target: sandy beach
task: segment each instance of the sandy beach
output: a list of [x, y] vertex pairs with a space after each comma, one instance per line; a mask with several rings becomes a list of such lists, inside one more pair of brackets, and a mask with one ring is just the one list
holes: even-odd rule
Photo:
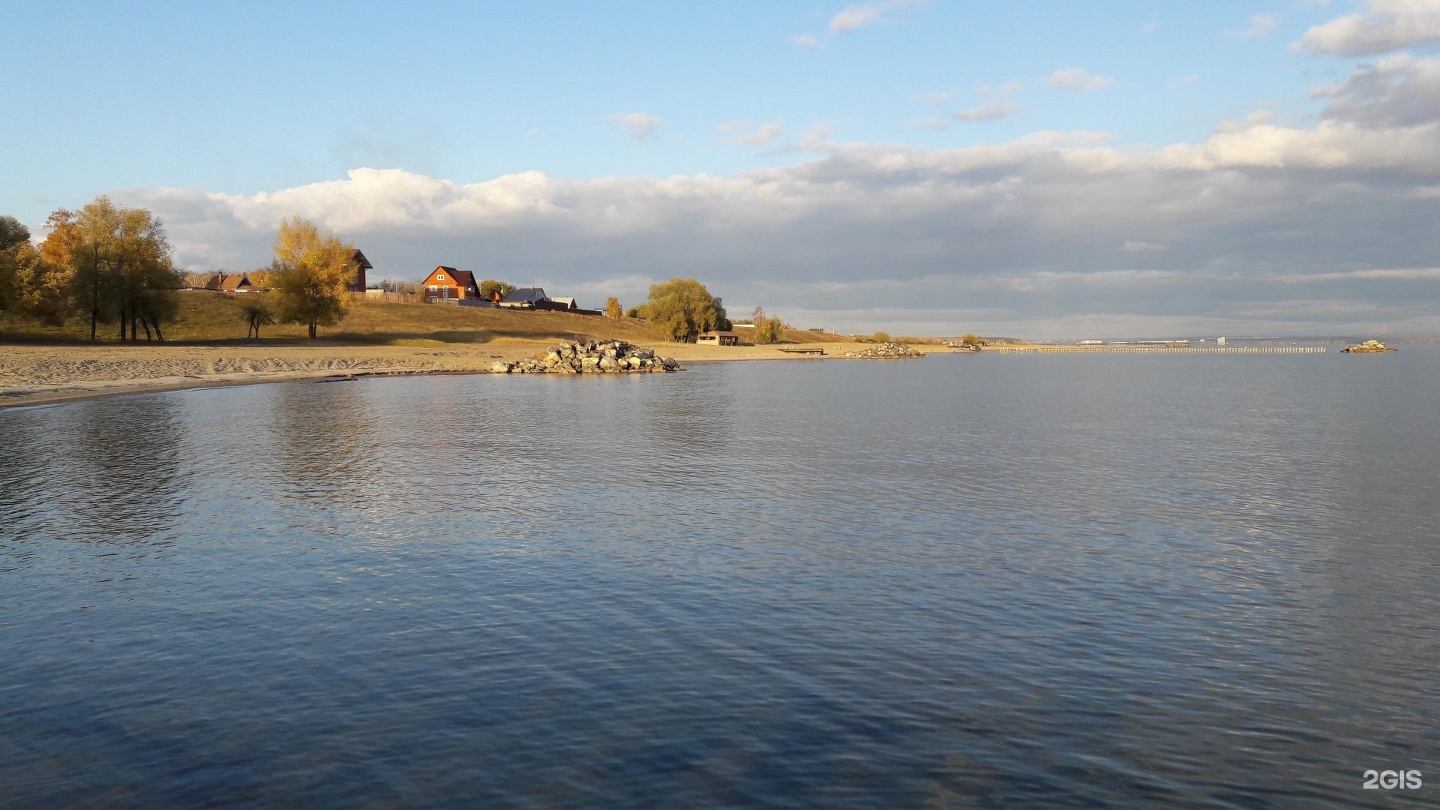
[[[159, 344], [36, 345], [24, 344], [0, 345], [0, 408], [56, 403], [69, 400], [142, 392], [324, 378], [339, 375], [361, 376], [442, 373], [486, 373], [496, 360], [515, 361], [554, 346], [555, 341], [515, 341], [418, 347], [341, 344], [232, 346]], [[821, 358], [783, 352], [775, 346], [722, 347], [657, 342], [648, 344], [663, 356], [673, 357], [685, 365], [700, 362], [740, 360], [780, 360], [813, 361]], [[823, 348], [829, 358], [856, 347], [852, 344], [785, 345], [785, 348]]]

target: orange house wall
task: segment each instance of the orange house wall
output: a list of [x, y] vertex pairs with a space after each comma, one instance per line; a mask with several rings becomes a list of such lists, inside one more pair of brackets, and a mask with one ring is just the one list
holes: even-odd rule
[[453, 276], [450, 272], [445, 272], [445, 281], [436, 281], [436, 276], [443, 271], [435, 270], [422, 283], [422, 295], [434, 295], [428, 288], [432, 285], [447, 287], [454, 292], [447, 297], [462, 299], [466, 298], [466, 291]]

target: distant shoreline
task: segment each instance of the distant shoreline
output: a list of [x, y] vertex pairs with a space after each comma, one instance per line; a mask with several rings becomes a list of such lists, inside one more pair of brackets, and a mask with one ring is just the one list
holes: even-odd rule
[[[510, 340], [479, 344], [443, 344], [431, 346], [372, 346], [338, 343], [225, 346], [173, 344], [0, 344], [0, 409], [49, 405], [131, 394], [336, 378], [434, 374], [483, 374], [498, 360], [510, 362], [529, 357], [556, 344], [557, 340]], [[682, 364], [746, 360], [812, 360], [825, 358], [787, 353], [772, 345], [728, 347], [649, 342], [659, 355], [677, 358]], [[827, 358], [857, 347], [853, 344], [803, 344], [808, 348], [824, 348]]]

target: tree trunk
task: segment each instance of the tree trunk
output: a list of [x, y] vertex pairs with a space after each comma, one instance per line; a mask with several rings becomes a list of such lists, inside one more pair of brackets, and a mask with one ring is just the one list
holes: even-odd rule
[[96, 342], [97, 338], [98, 308], [92, 306], [91, 310], [90, 329], [90, 342]]
[[317, 338], [317, 325], [315, 322], [311, 322], [308, 328], [309, 338], [313, 340]]
[[[147, 335], [147, 342], [151, 342], [153, 340], [152, 333], [148, 318], [144, 318], [142, 317], [140, 321]], [[133, 326], [132, 331], [133, 333]]]

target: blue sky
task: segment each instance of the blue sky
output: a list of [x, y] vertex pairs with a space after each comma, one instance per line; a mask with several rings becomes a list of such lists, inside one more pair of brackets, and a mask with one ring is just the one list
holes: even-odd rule
[[303, 214], [363, 248], [384, 276], [416, 280], [441, 263], [598, 302], [610, 293], [637, 304], [649, 283], [676, 275], [700, 277], [738, 313], [760, 304], [799, 325], [936, 334], [970, 331], [1043, 337], [1236, 333], [1440, 333], [1436, 191], [1440, 186], [1440, 0], [1115, 3], [882, 0], [874, 3], [208, 3], [0, 3], [6, 120], [0, 127], [0, 208], [42, 233], [46, 214], [106, 194], [160, 214], [187, 270], [263, 267], [280, 217]]

